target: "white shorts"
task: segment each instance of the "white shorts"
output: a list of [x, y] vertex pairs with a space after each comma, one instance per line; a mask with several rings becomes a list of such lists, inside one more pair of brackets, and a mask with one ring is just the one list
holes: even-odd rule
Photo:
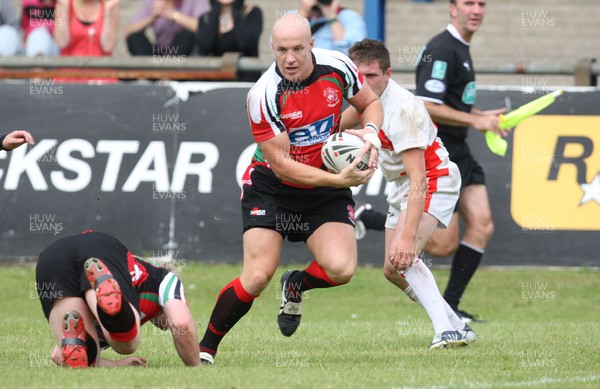
[[[461, 182], [460, 173], [458, 167], [454, 163], [449, 161], [447, 166], [449, 170], [449, 174], [428, 180], [428, 189], [427, 198], [424, 211], [435, 217], [438, 221], [438, 228], [446, 228], [450, 222], [452, 215], [454, 211], [459, 197]], [[408, 205], [408, 192], [410, 184], [408, 177], [404, 177], [392, 183], [392, 189], [387, 198], [389, 206], [385, 227], [391, 229], [395, 229], [401, 212], [406, 210]]]

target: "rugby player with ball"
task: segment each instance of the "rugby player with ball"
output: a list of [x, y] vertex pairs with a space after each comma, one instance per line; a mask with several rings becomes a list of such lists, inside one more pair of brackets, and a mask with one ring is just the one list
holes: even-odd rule
[[[200, 346], [202, 364], [212, 364], [220, 342], [231, 329], [250, 309], [253, 302], [268, 285], [277, 268], [285, 238], [292, 242], [304, 242], [315, 259], [304, 269], [285, 272], [281, 278], [282, 300], [277, 317], [280, 330], [284, 336], [291, 336], [300, 325], [302, 293], [310, 289], [335, 287], [349, 282], [357, 266], [357, 247], [354, 235], [354, 202], [349, 187], [369, 182], [377, 163], [377, 150], [367, 141], [359, 157], [337, 175], [324, 169], [321, 154], [322, 145], [330, 135], [338, 132], [343, 100], [347, 100], [362, 116], [364, 128], [352, 133], [368, 140], [370, 134], [374, 141], [383, 117], [382, 107], [377, 96], [363, 80], [356, 67], [348, 57], [338, 52], [315, 48], [307, 18], [291, 13], [282, 16], [275, 22], [272, 32], [272, 47], [276, 60], [249, 91], [247, 108], [253, 134], [258, 146], [242, 180], [243, 258], [242, 274], [223, 288], [218, 297]], [[356, 168], [369, 148], [368, 170], [360, 170]]]
[[[390, 78], [392, 73], [389, 52], [382, 42], [366, 39], [350, 47], [349, 55], [371, 88], [380, 98], [384, 111], [384, 120], [378, 135], [381, 141], [379, 165], [386, 180], [392, 184], [392, 189], [387, 199], [389, 206], [385, 228], [385, 249], [384, 276], [426, 310], [432, 322], [435, 332], [430, 348], [439, 348], [464, 345], [475, 340], [475, 334], [469, 326], [463, 323], [441, 296], [433, 275], [420, 257], [427, 242], [438, 227], [446, 228], [451, 218], [459, 193], [461, 180], [458, 168], [449, 158], [447, 152], [437, 134], [437, 130], [422, 102]], [[359, 123], [359, 114], [350, 106], [344, 112], [341, 123], [342, 128], [355, 128]]]

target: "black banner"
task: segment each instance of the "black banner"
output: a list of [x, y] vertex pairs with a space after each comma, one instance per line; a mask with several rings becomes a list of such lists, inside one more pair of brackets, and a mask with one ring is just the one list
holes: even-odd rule
[[[16, 129], [28, 129], [38, 141], [33, 148], [23, 146], [9, 153], [0, 152], [0, 198], [3, 210], [0, 220], [0, 256], [5, 259], [36, 256], [47, 245], [58, 237], [90, 229], [108, 232], [118, 237], [133, 251], [142, 255], [236, 262], [242, 259], [239, 181], [254, 149], [245, 107], [249, 85], [198, 83], [163, 85], [120, 84], [102, 86], [55, 84], [50, 79], [0, 84], [0, 113], [3, 133]], [[600, 255], [595, 252], [600, 223], [600, 127], [597, 126], [600, 91], [587, 90], [575, 92], [568, 91], [540, 115], [527, 119], [509, 137], [509, 153], [504, 157], [495, 156], [486, 148], [482, 134], [471, 131], [468, 143], [485, 171], [496, 230], [485, 256], [486, 265], [600, 265]], [[478, 90], [477, 106], [482, 109], [503, 107], [508, 100], [515, 107], [539, 97], [540, 93]], [[383, 257], [383, 233], [370, 231], [359, 243], [360, 263], [381, 264]], [[378, 173], [367, 186], [355, 189], [357, 201], [369, 201], [376, 209], [386, 212], [385, 183]], [[303, 244], [286, 242], [282, 262], [311, 260], [310, 254]], [[564, 190], [564, 200], [557, 204], [551, 195]], [[528, 188], [528, 176], [537, 185]], [[580, 212], [577, 217], [567, 217], [571, 212]], [[549, 122], [536, 122], [544, 118], [552, 118]]]

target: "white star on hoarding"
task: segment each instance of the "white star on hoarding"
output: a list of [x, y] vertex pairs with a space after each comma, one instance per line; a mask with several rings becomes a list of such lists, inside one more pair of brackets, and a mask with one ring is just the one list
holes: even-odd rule
[[600, 174], [597, 174], [592, 181], [588, 184], [582, 184], [580, 185], [584, 193], [582, 198], [579, 205], [583, 205], [588, 202], [594, 200], [600, 205]]

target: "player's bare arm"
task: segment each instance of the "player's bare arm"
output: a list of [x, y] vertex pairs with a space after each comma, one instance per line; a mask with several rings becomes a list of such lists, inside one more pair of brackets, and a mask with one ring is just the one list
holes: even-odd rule
[[[424, 105], [435, 123], [449, 125], [458, 127], [461, 126], [467, 126], [480, 131], [492, 131], [506, 136], [506, 132], [499, 128], [499, 119], [498, 114], [502, 113], [501, 111], [497, 114], [490, 113], [478, 114], [473, 112], [468, 113], [457, 110], [445, 104], [441, 104], [428, 101], [424, 101]], [[482, 113], [486, 111], [478, 111]]]
[[[383, 122], [383, 108], [378, 96], [371, 88], [368, 83], [364, 83], [360, 91], [348, 101], [360, 116], [363, 128], [367, 131], [362, 132], [352, 131], [351, 133], [359, 136], [365, 141], [370, 143], [370, 150], [369, 167], [373, 169], [377, 167], [378, 151], [378, 147], [363, 136], [369, 133], [373, 133], [377, 134]], [[376, 129], [371, 127], [370, 125], [374, 125]], [[341, 127], [345, 128], [349, 127]]]
[[350, 106], [344, 110], [341, 116], [340, 123], [340, 129], [343, 130], [351, 129], [355, 128], [361, 124], [357, 113], [354, 107]]
[[368, 182], [373, 174], [373, 169], [368, 169], [360, 172], [357, 168], [360, 158], [358, 158], [350, 165], [339, 174], [333, 174], [300, 162], [294, 160], [290, 155], [290, 143], [289, 138], [286, 132], [283, 132], [278, 135], [265, 141], [258, 143], [272, 170], [280, 180], [308, 186], [324, 186], [344, 188], [355, 186]]
[[198, 352], [198, 339], [197, 330], [189, 308], [186, 302], [176, 299], [171, 299], [166, 302], [163, 308], [164, 316], [166, 320], [166, 324], [172, 334], [174, 344], [178, 354], [186, 366], [200, 366], [200, 360]]
[[404, 225], [396, 227], [389, 252], [389, 259], [397, 270], [407, 269], [418, 255], [417, 238], [417, 233], [425, 205], [425, 199], [427, 191], [427, 184], [424, 153], [423, 149], [413, 148], [402, 152], [402, 157], [407, 175], [410, 181], [410, 188], [408, 192], [408, 201]]

